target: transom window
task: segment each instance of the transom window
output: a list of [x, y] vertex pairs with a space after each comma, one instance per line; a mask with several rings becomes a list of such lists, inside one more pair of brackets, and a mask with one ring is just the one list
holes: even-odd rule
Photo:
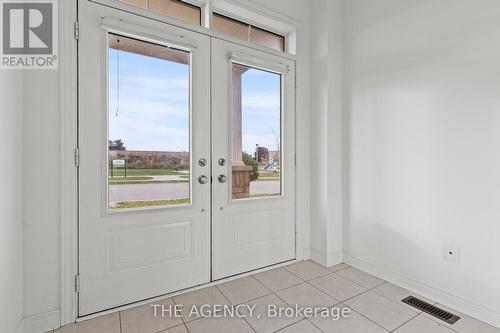
[[270, 31], [216, 12], [212, 12], [212, 18], [211, 27], [209, 22], [203, 23], [204, 11], [209, 9], [180, 0], [118, 0], [124, 3], [129, 4], [159, 14], [175, 18], [187, 23], [198, 26], [203, 26], [234, 37], [260, 45], [285, 52], [285, 36]]
[[120, 0], [121, 2], [133, 5], [160, 14], [176, 18], [182, 21], [195, 25], [201, 26], [202, 22], [201, 19], [202, 15], [202, 11], [200, 7], [178, 0]]
[[213, 13], [213, 29], [220, 32], [230, 35], [234, 37], [272, 48], [281, 51], [285, 50], [285, 37], [243, 22], [217, 13]]

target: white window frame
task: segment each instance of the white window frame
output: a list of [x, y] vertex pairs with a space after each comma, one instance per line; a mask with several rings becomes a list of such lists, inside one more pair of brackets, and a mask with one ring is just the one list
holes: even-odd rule
[[297, 21], [282, 14], [273, 11], [249, 1], [239, 0], [212, 0], [211, 11], [211, 18], [214, 12], [256, 27], [279, 35], [285, 37], [285, 53], [296, 55], [297, 35]]
[[[202, 19], [201, 26], [193, 25], [171, 17], [115, 0], [79, 0], [82, 1], [90, 1], [156, 20], [197, 32], [270, 53], [283, 56], [294, 60], [297, 53], [297, 30], [301, 23], [297, 20], [250, 1], [246, 0], [181, 0], [187, 3], [200, 7], [202, 10]], [[214, 12], [256, 27], [279, 35], [285, 37], [285, 52], [274, 49], [247, 41], [218, 32], [211, 29], [212, 23], [212, 18]]]

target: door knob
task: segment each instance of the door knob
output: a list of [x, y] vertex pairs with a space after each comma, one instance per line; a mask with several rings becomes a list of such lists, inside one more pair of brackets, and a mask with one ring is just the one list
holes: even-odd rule
[[204, 167], [207, 165], [207, 160], [205, 158], [201, 158], [198, 162], [199, 166]]
[[219, 183], [226, 183], [227, 181], [227, 177], [224, 175], [219, 175], [218, 178]]
[[206, 184], [208, 181], [208, 177], [204, 175], [200, 175], [202, 176], [199, 176], [198, 180], [199, 184]]
[[218, 164], [221, 166], [225, 166], [226, 162], [227, 161], [223, 158], [221, 158], [218, 160]]

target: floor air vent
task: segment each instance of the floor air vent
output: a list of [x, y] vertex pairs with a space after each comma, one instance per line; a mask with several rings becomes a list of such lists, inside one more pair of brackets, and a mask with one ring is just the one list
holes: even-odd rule
[[405, 303], [420, 310], [433, 316], [447, 323], [453, 324], [461, 318], [451, 313], [412, 296], [409, 296], [401, 301]]

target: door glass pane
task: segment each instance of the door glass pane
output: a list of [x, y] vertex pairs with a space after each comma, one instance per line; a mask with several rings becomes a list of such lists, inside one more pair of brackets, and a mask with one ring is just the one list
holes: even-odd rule
[[281, 75], [235, 63], [232, 65], [232, 113], [233, 117], [232, 144], [232, 199], [239, 199], [278, 196], [281, 194]]
[[179, 50], [109, 33], [108, 68], [108, 204], [109, 209], [153, 207], [186, 204], [190, 202], [190, 80], [190, 53]]

